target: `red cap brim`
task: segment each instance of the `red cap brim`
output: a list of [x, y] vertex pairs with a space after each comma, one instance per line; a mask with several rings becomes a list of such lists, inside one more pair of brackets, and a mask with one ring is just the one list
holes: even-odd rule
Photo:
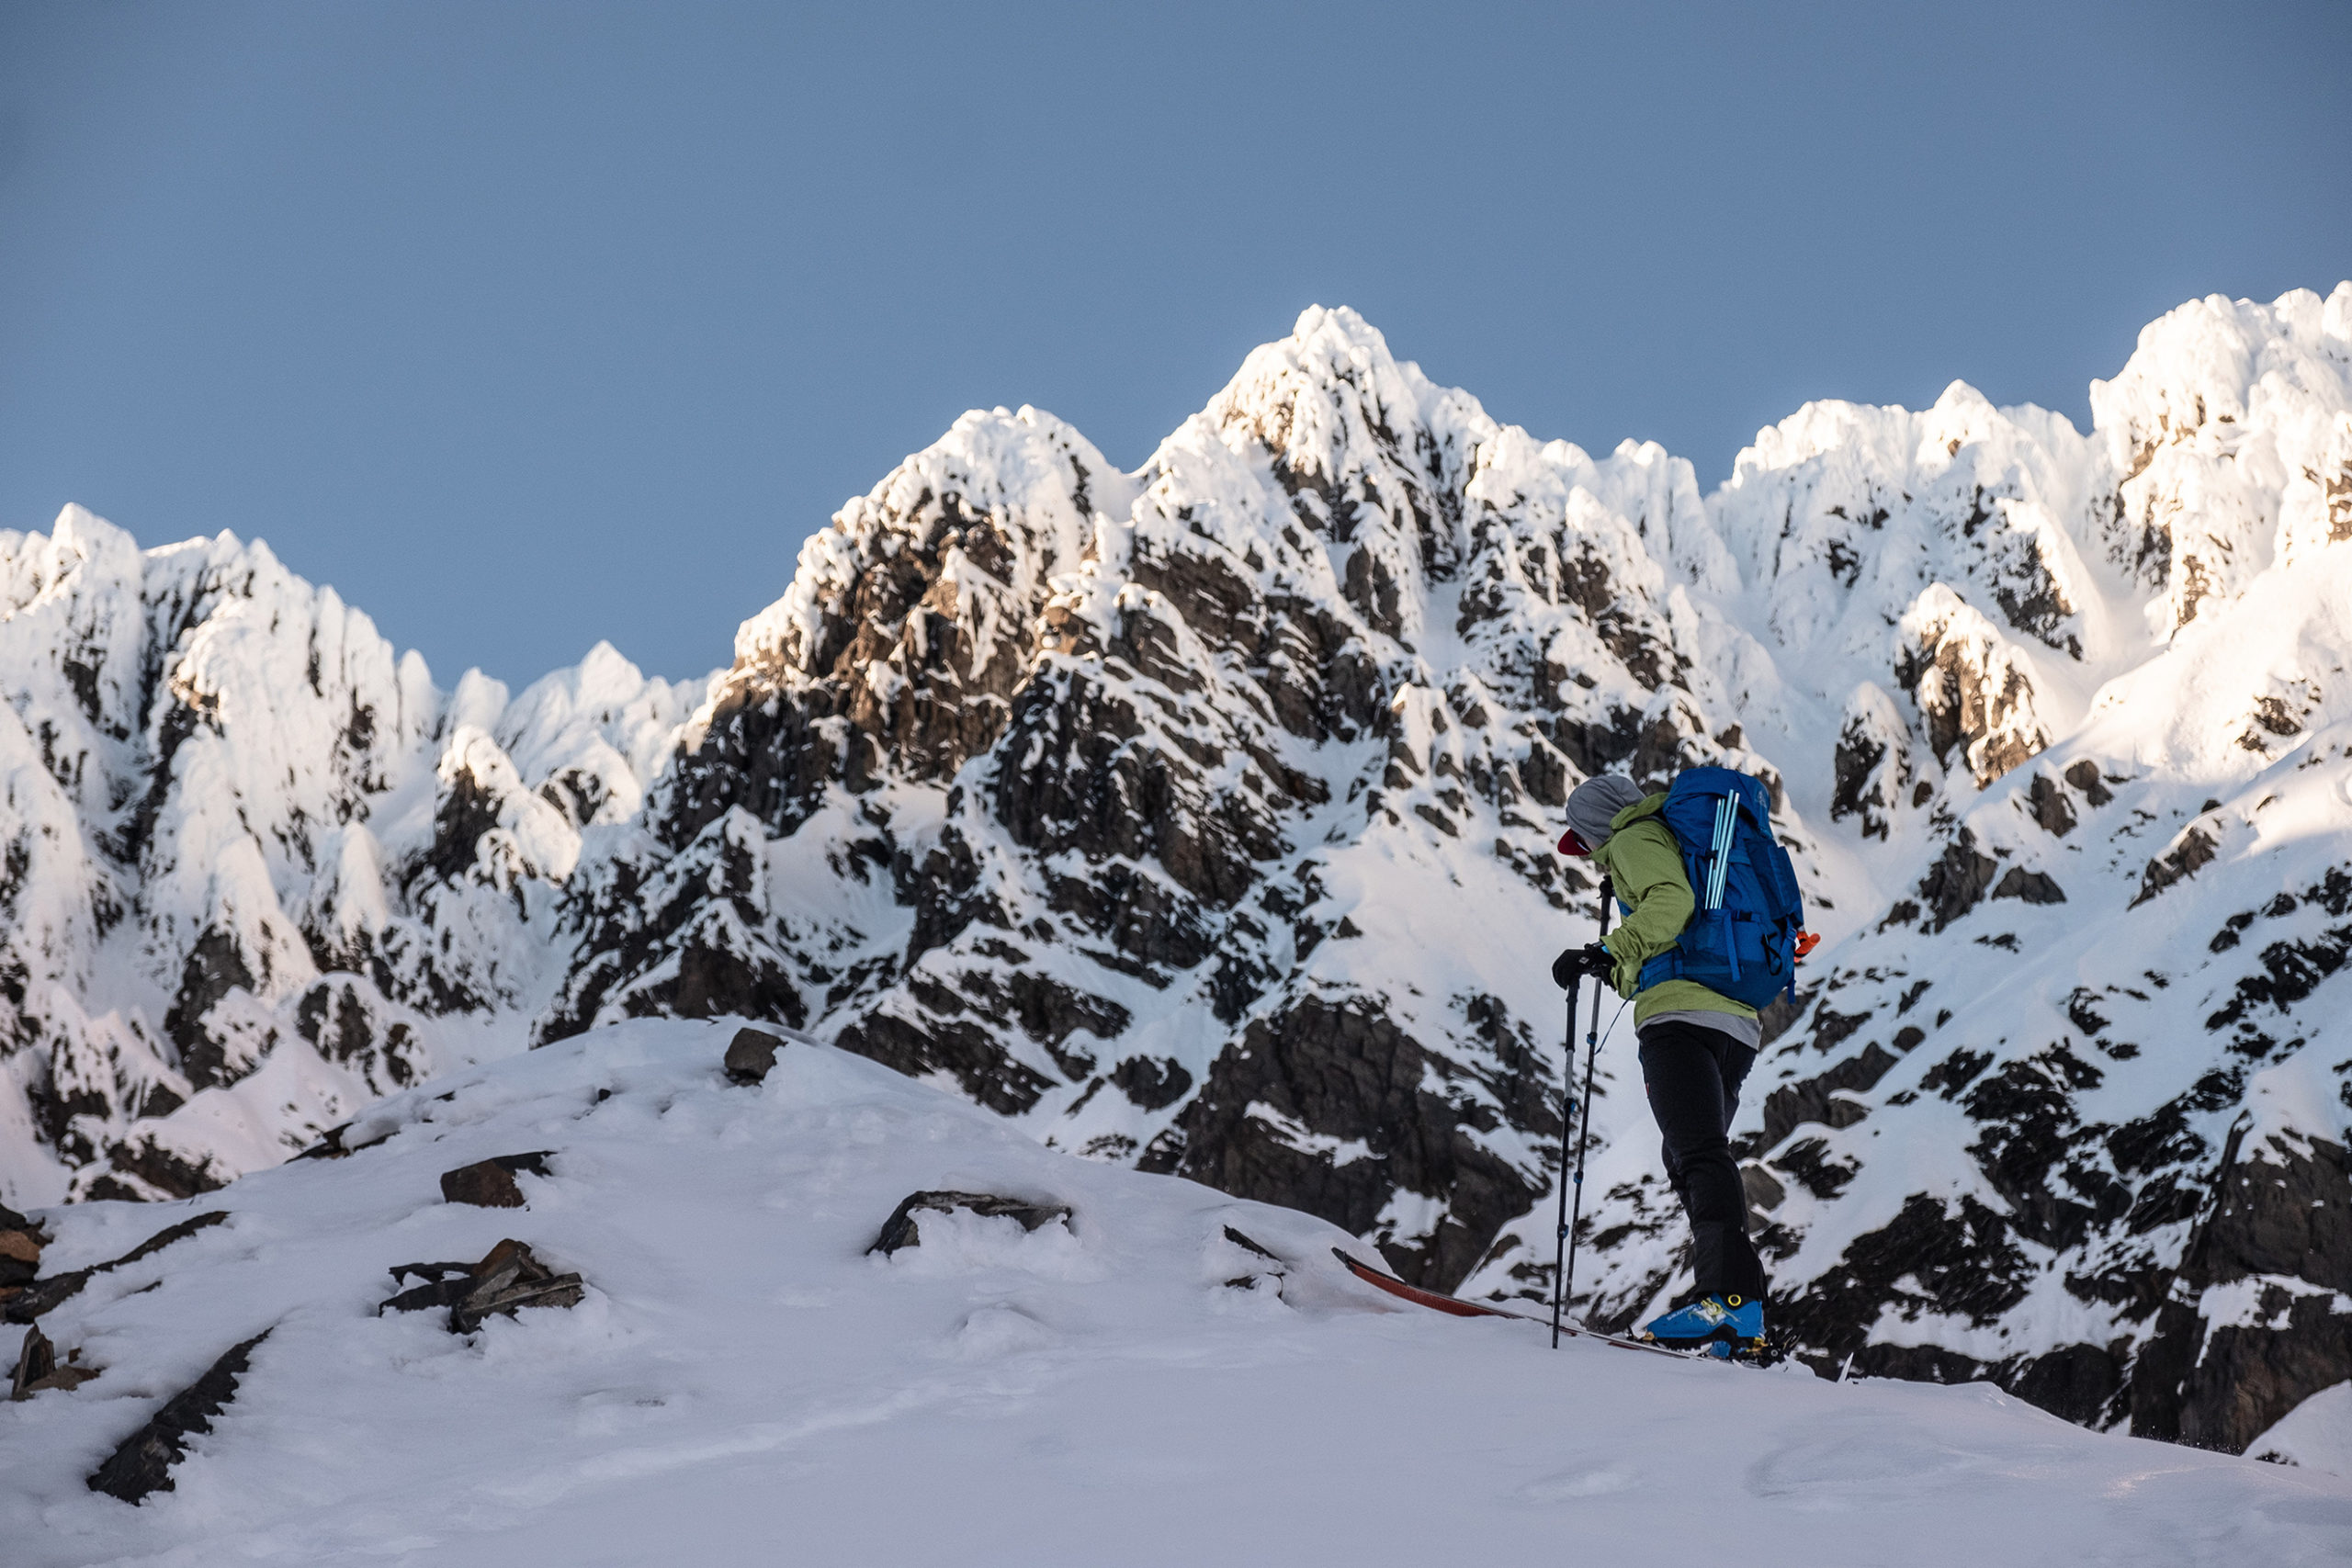
[[1587, 857], [1591, 852], [1573, 829], [1564, 833], [1557, 846], [1558, 853], [1577, 857]]

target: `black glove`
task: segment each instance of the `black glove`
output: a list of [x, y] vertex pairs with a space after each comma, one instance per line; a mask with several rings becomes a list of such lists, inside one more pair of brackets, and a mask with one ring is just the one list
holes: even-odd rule
[[1551, 973], [1556, 986], [1565, 990], [1571, 988], [1586, 975], [1607, 980], [1614, 974], [1616, 961], [1612, 954], [1599, 942], [1580, 947], [1564, 950], [1554, 962]]

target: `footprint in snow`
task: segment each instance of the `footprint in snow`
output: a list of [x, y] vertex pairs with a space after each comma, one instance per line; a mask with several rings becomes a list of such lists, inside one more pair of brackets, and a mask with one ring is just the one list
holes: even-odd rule
[[952, 1341], [956, 1354], [966, 1359], [984, 1359], [1042, 1348], [1053, 1344], [1059, 1337], [1043, 1323], [1014, 1307], [999, 1304], [980, 1308], [967, 1314]]
[[1893, 1432], [1873, 1430], [1792, 1444], [1766, 1456], [1750, 1468], [1746, 1485], [1753, 1495], [1785, 1501], [1801, 1508], [1831, 1510], [1902, 1502], [1945, 1488], [1988, 1465], [1986, 1456]]
[[1540, 1505], [1605, 1495], [1632, 1490], [1639, 1483], [1639, 1472], [1630, 1465], [1620, 1465], [1563, 1472], [1532, 1481], [1518, 1488], [1515, 1496], [1523, 1503]]
[[921, 1245], [905, 1247], [877, 1263], [914, 1278], [948, 1278], [1007, 1269], [1065, 1282], [1089, 1282], [1104, 1278], [1104, 1270], [1059, 1219], [1029, 1232], [1015, 1219], [955, 1210], [923, 1216]]

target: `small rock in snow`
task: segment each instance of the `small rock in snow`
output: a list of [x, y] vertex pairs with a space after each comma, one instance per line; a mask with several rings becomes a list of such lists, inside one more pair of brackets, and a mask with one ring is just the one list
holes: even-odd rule
[[412, 1263], [393, 1266], [390, 1271], [396, 1284], [414, 1274], [426, 1281], [382, 1302], [377, 1311], [411, 1311], [446, 1305], [451, 1309], [449, 1327], [458, 1334], [470, 1333], [492, 1314], [512, 1314], [522, 1306], [571, 1307], [582, 1301], [585, 1283], [577, 1273], [558, 1274], [538, 1260], [526, 1245], [510, 1238], [503, 1240], [479, 1262]]
[[37, 1277], [41, 1252], [41, 1239], [28, 1219], [13, 1211], [0, 1207], [0, 1290], [14, 1293], [14, 1289], [28, 1284]]
[[1074, 1211], [1067, 1204], [1042, 1203], [992, 1195], [947, 1190], [922, 1190], [910, 1195], [896, 1208], [867, 1252], [888, 1255], [922, 1242], [916, 1216], [922, 1211], [946, 1213], [960, 1209], [986, 1216], [1012, 1217], [1019, 1221], [1025, 1231], [1035, 1231], [1047, 1223], [1069, 1220]]
[[59, 1364], [53, 1345], [37, 1325], [28, 1328], [11, 1380], [10, 1400], [18, 1401], [29, 1399], [34, 1393], [51, 1389], [70, 1390], [98, 1376], [97, 1371], [73, 1364], [81, 1353], [77, 1350], [69, 1353], [66, 1363]]
[[463, 1299], [452, 1305], [450, 1325], [453, 1333], [471, 1333], [488, 1316], [498, 1313], [512, 1316], [522, 1306], [571, 1307], [582, 1300], [584, 1283], [578, 1273], [557, 1274], [536, 1258], [526, 1245], [510, 1238], [503, 1240], [472, 1269], [473, 1287]]
[[729, 1079], [738, 1084], [749, 1085], [762, 1081], [774, 1064], [776, 1054], [786, 1043], [781, 1038], [759, 1030], [745, 1028], [738, 1031], [725, 1054], [724, 1067]]
[[543, 1150], [492, 1157], [445, 1172], [440, 1179], [441, 1192], [446, 1201], [489, 1207], [521, 1208], [526, 1202], [514, 1174], [519, 1170], [547, 1176], [546, 1159], [553, 1151]]
[[379, 1303], [377, 1312], [379, 1316], [387, 1310], [406, 1312], [435, 1306], [455, 1306], [471, 1292], [475, 1283], [471, 1264], [461, 1262], [422, 1262], [392, 1266], [390, 1272], [397, 1285], [413, 1273], [426, 1282], [399, 1293]]

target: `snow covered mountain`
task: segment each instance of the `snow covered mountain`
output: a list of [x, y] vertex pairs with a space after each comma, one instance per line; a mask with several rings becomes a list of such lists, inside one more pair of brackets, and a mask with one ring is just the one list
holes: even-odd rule
[[[513, 700], [475, 676], [444, 694], [354, 612], [226, 536], [152, 552], [70, 508], [51, 536], [6, 536], [6, 1048], [0, 1179], [13, 1201], [188, 1193], [273, 1162], [421, 1073], [647, 1014], [777, 1020], [957, 1091], [1058, 1147], [1308, 1211], [1382, 1247], [1413, 1279], [1490, 1294], [1547, 1293], [1562, 1059], [1550, 953], [1590, 935], [1596, 889], [1551, 850], [1566, 790], [1602, 768], [1653, 781], [1702, 761], [1765, 776], [1828, 943], [1758, 1070], [1741, 1128], [1781, 1310], [1818, 1366], [2001, 1384], [2074, 1419], [2236, 1449], [2352, 1368], [2352, 1044], [2328, 1023], [2352, 908], [2352, 284], [2263, 304], [2207, 299], [2153, 323], [2121, 375], [2093, 387], [2094, 430], [1953, 387], [1926, 412], [1816, 403], [1761, 434], [1715, 495], [1654, 444], [1594, 457], [1492, 422], [1467, 394], [1433, 386], [1350, 310], [1310, 310], [1131, 475], [1042, 412], [973, 413], [842, 512], [706, 688], [648, 682], [607, 649]], [[1603, 1054], [1580, 1302], [1612, 1323], [1645, 1313], [1677, 1290], [1679, 1233], [1623, 1028]]]
[[452, 694], [435, 690], [421, 658], [397, 655], [364, 615], [289, 574], [265, 547], [221, 536], [141, 553], [122, 531], [69, 506], [50, 536], [0, 535], [0, 658], [8, 697], [0, 722], [0, 993], [7, 1002], [0, 1107], [0, 1183], [16, 1201], [187, 1195], [280, 1159], [389, 1091], [495, 1047], [500, 1020], [535, 1010], [560, 978], [561, 959], [544, 940], [560, 885], [600, 825], [630, 818], [701, 693], [647, 680], [606, 646], [512, 701], [499, 683], [469, 674]]

